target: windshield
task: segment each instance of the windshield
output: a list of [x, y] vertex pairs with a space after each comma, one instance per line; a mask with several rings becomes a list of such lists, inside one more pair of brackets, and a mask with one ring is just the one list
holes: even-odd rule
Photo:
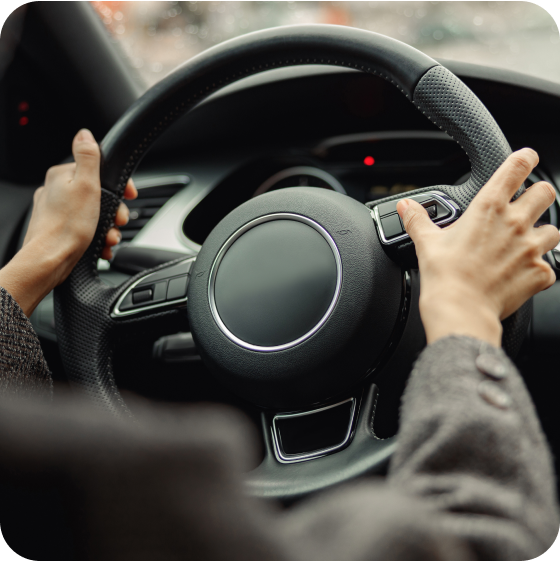
[[309, 23], [325, 23], [351, 26], [382, 33], [407, 43], [434, 57], [475, 63], [514, 70], [560, 83], [560, 39], [558, 29], [553, 19], [543, 8], [528, 2], [240, 2], [182, 2], [133, 1], [129, 2], [91, 2], [115, 40], [120, 44], [125, 57], [138, 74], [145, 87], [152, 85], [177, 66], [202, 51], [225, 40], [253, 31], [283, 25]]

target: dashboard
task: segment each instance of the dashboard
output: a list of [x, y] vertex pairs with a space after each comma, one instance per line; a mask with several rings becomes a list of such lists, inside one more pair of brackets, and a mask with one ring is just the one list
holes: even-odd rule
[[[129, 245], [191, 254], [196, 253], [214, 226], [232, 210], [247, 200], [272, 190], [297, 186], [310, 186], [342, 192], [362, 203], [428, 186], [461, 184], [471, 173], [468, 158], [458, 144], [428, 121], [395, 89], [379, 78], [351, 71], [312, 66], [271, 71], [242, 81], [213, 96], [180, 121], [152, 149], [135, 174], [137, 183], [165, 184], [178, 175], [184, 177], [183, 186], [152, 216], [132, 212], [129, 226], [134, 232], [134, 237], [125, 230], [124, 239]], [[552, 131], [558, 114], [558, 98], [549, 91], [538, 91], [539, 82], [528, 88], [501, 82], [462, 77], [494, 114], [514, 149], [529, 145], [541, 153], [541, 163], [529, 179], [528, 184], [544, 179], [556, 186], [560, 179], [557, 159], [552, 156], [553, 146], [559, 143]], [[554, 205], [539, 221], [558, 225], [558, 206]], [[531, 120], [517, 110], [521, 103], [531, 115]], [[518, 78], [509, 76], [509, 83]]]

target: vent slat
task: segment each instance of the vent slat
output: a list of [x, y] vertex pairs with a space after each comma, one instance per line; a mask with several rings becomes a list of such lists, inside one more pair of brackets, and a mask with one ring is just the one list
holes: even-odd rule
[[168, 200], [190, 183], [190, 178], [185, 175], [177, 175], [177, 176], [138, 178], [136, 182], [138, 189], [138, 198], [132, 201], [127, 201], [126, 203], [130, 211], [129, 223], [121, 227], [122, 241], [124, 242], [131, 241]]

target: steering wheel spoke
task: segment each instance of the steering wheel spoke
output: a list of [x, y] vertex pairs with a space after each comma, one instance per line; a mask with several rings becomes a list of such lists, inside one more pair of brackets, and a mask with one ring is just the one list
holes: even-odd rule
[[[249, 493], [253, 496], [286, 500], [294, 500], [321, 489], [332, 486], [365, 474], [383, 472], [396, 446], [396, 438], [379, 439], [373, 431], [373, 421], [378, 394], [378, 387], [370, 383], [361, 396], [350, 398], [332, 406], [299, 413], [275, 415], [271, 418], [263, 413], [262, 424], [265, 447], [265, 458], [259, 466], [247, 475], [246, 484]], [[331, 445], [305, 453], [287, 454], [282, 441], [282, 434], [297, 433], [297, 425], [303, 418], [309, 432], [313, 432], [313, 416], [318, 418], [314, 431], [317, 435], [317, 443], [331, 441]], [[301, 448], [312, 443], [307, 434], [302, 438], [292, 438], [291, 446]], [[278, 420], [296, 421], [291, 429], [280, 427]], [[326, 417], [330, 414], [331, 422]]]

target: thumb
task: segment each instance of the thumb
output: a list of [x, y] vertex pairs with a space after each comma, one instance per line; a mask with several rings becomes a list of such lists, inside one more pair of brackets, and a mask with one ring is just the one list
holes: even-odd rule
[[405, 229], [414, 243], [418, 246], [424, 239], [427, 236], [440, 231], [439, 227], [432, 222], [425, 208], [415, 201], [410, 199], [402, 199], [397, 205], [397, 211], [402, 220]]
[[89, 182], [94, 181], [99, 184], [100, 154], [100, 149], [91, 132], [87, 129], [83, 129], [78, 132], [73, 141], [72, 150], [76, 165], [74, 180], [78, 182]]

